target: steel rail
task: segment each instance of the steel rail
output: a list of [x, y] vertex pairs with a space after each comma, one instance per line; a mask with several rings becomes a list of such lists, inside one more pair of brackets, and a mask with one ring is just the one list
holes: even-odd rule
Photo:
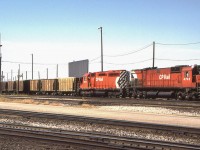
[[48, 119], [65, 120], [75, 121], [84, 122], [94, 123], [99, 124], [110, 125], [126, 127], [132, 127], [137, 128], [150, 129], [160, 131], [164, 131], [181, 135], [188, 135], [196, 137], [196, 136], [200, 136], [200, 128], [187, 127], [183, 126], [167, 125], [159, 124], [155, 124], [140, 122], [133, 121], [119, 120], [110, 119], [102, 118], [88, 117], [84, 116], [70, 115], [63, 114], [47, 113], [38, 112], [28, 111], [17, 110], [5, 109], [0, 109], [0, 114], [7, 115], [13, 115], [22, 116], [26, 118], [44, 118]]
[[133, 138], [114, 136], [97, 133], [76, 132], [72, 131], [63, 130], [46, 128], [37, 127], [21, 125], [5, 124], [0, 124], [0, 134], [12, 135], [19, 136], [23, 136], [31, 138], [35, 138], [40, 139], [54, 141], [66, 143], [78, 144], [84, 146], [92, 146], [100, 148], [109, 149], [141, 149], [171, 149], [194, 150], [198, 150], [200, 149], [200, 145], [181, 144], [168, 142], [158, 141], [143, 139]]
[[13, 96], [5, 96], [6, 98], [19, 100], [26, 99], [32, 99], [38, 102], [42, 102], [47, 101], [51, 103], [55, 103], [54, 102], [63, 104], [76, 105], [88, 104], [100, 106], [108, 105], [111, 106], [116, 106], [120, 105], [127, 106], [140, 106], [159, 107], [176, 108], [187, 109], [195, 109], [199, 110], [200, 108], [200, 101], [181, 101], [169, 100], [165, 101], [157, 100], [151, 100], [139, 99], [141, 100], [133, 99], [129, 99], [123, 98], [125, 99], [118, 98], [118, 99], [98, 98], [84, 98], [80, 97], [60, 96], [50, 96], [52, 95], [46, 96], [20, 96], [22, 95], [15, 96], [11, 95]]

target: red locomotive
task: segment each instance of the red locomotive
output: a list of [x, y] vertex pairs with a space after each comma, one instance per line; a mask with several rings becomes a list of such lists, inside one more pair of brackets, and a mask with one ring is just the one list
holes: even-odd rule
[[183, 99], [195, 99], [200, 97], [200, 65], [196, 65], [192, 66], [178, 66], [167, 68], [150, 68], [134, 70], [131, 71], [131, 80], [128, 88], [129, 88], [127, 95], [127, 96], [140, 97], [147, 98], [145, 97], [152, 98], [161, 97]]
[[80, 87], [80, 95], [99, 96], [109, 96], [107, 97], [116, 96], [120, 96], [121, 90], [128, 86], [127, 85], [129, 81], [129, 72], [128, 72], [125, 70], [112, 70], [110, 71], [99, 72], [89, 73], [85, 74], [81, 80]]
[[124, 97], [147, 98], [165, 98], [188, 99], [195, 99], [200, 98], [200, 65], [188, 66], [184, 65], [182, 66], [178, 66], [166, 68], [149, 68], [133, 70], [129, 72], [125, 70], [115, 70], [100, 72], [89, 73], [85, 74], [81, 80], [80, 86], [79, 95], [92, 96]]

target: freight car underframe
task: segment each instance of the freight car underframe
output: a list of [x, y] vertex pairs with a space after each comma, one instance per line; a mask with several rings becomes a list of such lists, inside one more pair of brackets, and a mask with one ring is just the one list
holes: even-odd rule
[[199, 92], [197, 88], [189, 88], [171, 87], [130, 87], [126, 89], [126, 95], [127, 97], [142, 98], [151, 98], [153, 99], [158, 98], [177, 99], [181, 100], [188, 99], [199, 99], [200, 97], [200, 90]]

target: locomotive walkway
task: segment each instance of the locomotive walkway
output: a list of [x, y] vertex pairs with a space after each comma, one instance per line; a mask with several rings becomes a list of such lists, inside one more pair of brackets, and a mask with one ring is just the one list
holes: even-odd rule
[[180, 126], [187, 127], [191, 127], [200, 128], [200, 117], [183, 116], [173, 115], [162, 115], [146, 113], [126, 112], [121, 112], [104, 110], [100, 110], [90, 107], [83, 107], [85, 108], [78, 106], [74, 107], [70, 106], [60, 106], [42, 105], [26, 104], [18, 103], [14, 103], [0, 102], [0, 109], [6, 109], [17, 110], [30, 111], [37, 112], [50, 113], [61, 114], [72, 115], [90, 117], [98, 118], [102, 118], [118, 120], [132, 121], [139, 122], [151, 123], [155, 124], [168, 125]]

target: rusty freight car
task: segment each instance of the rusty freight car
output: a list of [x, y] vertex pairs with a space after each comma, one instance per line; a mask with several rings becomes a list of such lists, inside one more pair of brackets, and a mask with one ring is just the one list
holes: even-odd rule
[[8, 81], [7, 84], [7, 92], [10, 93], [14, 93], [14, 81]]
[[14, 81], [13, 88], [15, 93], [23, 93], [24, 91], [24, 81], [20, 80], [21, 81]]
[[7, 93], [8, 85], [8, 83], [6, 82], [1, 82], [1, 87], [2, 93]]
[[58, 90], [57, 91], [59, 95], [76, 95], [77, 93], [77, 91], [79, 87], [78, 83], [79, 79], [74, 77], [69, 77], [65, 78], [58, 78], [58, 87], [57, 85]]
[[57, 79], [42, 79], [41, 81], [40, 79], [41, 85], [41, 87], [40, 92], [43, 94], [53, 94], [57, 92]]
[[27, 94], [39, 94], [40, 92], [41, 87], [41, 83], [40, 80], [25, 80], [24, 83], [24, 93]]

